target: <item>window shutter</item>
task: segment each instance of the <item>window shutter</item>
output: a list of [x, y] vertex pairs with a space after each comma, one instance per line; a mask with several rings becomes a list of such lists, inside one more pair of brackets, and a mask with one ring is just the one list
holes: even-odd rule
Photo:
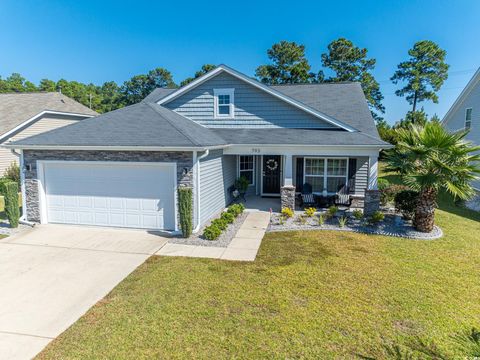
[[357, 166], [357, 159], [355, 158], [349, 158], [348, 171], [348, 192], [350, 193], [354, 193], [355, 191], [355, 181]]
[[304, 159], [303, 157], [298, 157], [296, 160], [296, 192], [302, 192], [303, 188]]

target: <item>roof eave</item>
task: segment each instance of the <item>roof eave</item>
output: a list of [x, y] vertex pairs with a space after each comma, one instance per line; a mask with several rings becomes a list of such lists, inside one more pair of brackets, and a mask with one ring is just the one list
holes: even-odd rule
[[199, 151], [220, 149], [230, 146], [225, 144], [223, 145], [190, 146], [98, 146], [94, 145], [90, 146], [72, 145], [41, 145], [6, 143], [8, 144], [1, 144], [0, 147], [11, 149], [30, 150], [81, 150], [104, 151]]

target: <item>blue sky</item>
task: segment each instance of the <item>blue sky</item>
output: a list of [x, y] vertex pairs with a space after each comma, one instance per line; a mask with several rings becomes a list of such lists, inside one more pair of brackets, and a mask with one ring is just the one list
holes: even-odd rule
[[74, 80], [99, 84], [112, 80], [121, 83], [135, 74], [144, 73], [155, 67], [165, 67], [173, 73], [177, 82], [192, 74], [204, 63], [224, 63], [251, 76], [257, 66], [267, 61], [266, 50], [275, 42], [282, 40], [294, 41], [306, 45], [308, 58], [315, 72], [321, 67], [321, 56], [329, 42], [339, 37], [346, 37], [359, 46], [368, 48], [370, 56], [378, 60], [374, 74], [385, 97], [386, 118], [390, 123], [400, 119], [410, 107], [405, 100], [394, 95], [396, 87], [389, 80], [398, 63], [406, 59], [408, 49], [418, 40], [431, 39], [447, 50], [447, 62], [451, 65], [449, 77], [439, 94], [439, 104], [422, 103], [428, 113], [443, 116], [480, 64], [479, 28], [480, 0], [434, 1], [328, 1], [296, 2], [279, 0], [266, 2], [245, 0], [241, 1], [126, 1], [92, 0], [58, 1], [51, 0], [35, 1], [1, 0], [0, 5], [1, 42], [0, 53], [0, 76], [5, 77], [16, 71], [36, 83], [42, 78]]

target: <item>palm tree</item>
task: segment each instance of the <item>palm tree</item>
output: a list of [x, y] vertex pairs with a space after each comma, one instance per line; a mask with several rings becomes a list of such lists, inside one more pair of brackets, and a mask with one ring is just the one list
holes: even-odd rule
[[470, 182], [477, 179], [480, 172], [480, 153], [474, 154], [480, 150], [480, 146], [474, 146], [464, 139], [468, 131], [449, 132], [438, 122], [434, 121], [423, 125], [414, 124], [404, 128], [397, 129], [398, 145], [387, 153], [387, 170], [399, 172], [405, 184], [420, 193], [416, 206], [414, 223], [417, 230], [424, 232], [432, 231], [434, 224], [434, 216], [436, 205], [436, 201], [439, 190], [445, 190], [457, 198], [464, 200], [470, 198], [476, 194]]

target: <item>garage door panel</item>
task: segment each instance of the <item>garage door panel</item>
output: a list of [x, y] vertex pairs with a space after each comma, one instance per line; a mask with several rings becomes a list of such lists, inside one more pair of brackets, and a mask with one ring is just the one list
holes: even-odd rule
[[173, 167], [160, 164], [150, 165], [139, 164], [97, 163], [84, 163], [69, 162], [65, 163], [49, 163], [44, 165], [45, 186], [47, 203], [47, 216], [49, 222], [140, 228], [157, 229], [175, 229], [174, 201], [175, 197], [175, 171]]

